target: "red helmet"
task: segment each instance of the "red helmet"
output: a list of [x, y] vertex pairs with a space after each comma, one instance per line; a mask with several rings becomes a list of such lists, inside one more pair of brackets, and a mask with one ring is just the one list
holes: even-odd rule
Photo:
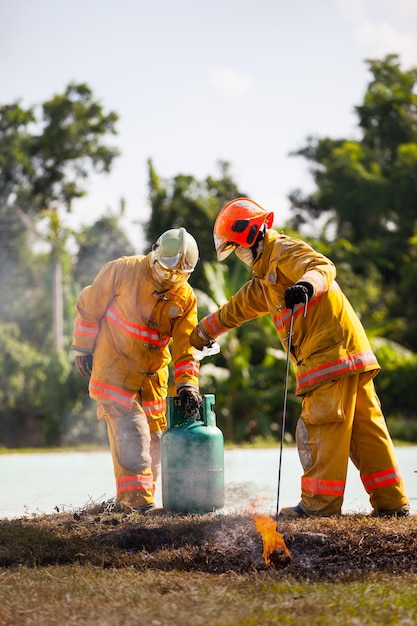
[[218, 260], [221, 261], [228, 257], [238, 245], [248, 248], [253, 246], [260, 230], [264, 222], [267, 228], [271, 228], [273, 222], [274, 216], [273, 212], [268, 212], [255, 202], [247, 198], [238, 198], [226, 204], [218, 215], [214, 227], [214, 242]]

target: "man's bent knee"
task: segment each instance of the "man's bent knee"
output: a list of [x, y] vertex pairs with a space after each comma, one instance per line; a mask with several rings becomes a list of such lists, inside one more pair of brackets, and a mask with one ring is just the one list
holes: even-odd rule
[[151, 467], [151, 457], [150, 448], [151, 438], [147, 421], [146, 416], [140, 413], [135, 413], [137, 414], [124, 416], [119, 422], [118, 427], [118, 437], [120, 464], [128, 470], [135, 474], [139, 474], [145, 470]]

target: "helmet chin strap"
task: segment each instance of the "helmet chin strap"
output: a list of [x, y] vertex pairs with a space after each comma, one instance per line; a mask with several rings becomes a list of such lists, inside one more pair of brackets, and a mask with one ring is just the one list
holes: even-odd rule
[[238, 246], [235, 250], [236, 255], [247, 265], [251, 266], [258, 260], [262, 253], [264, 245], [264, 238], [266, 230], [265, 223], [260, 230], [258, 234], [255, 242], [253, 246], [249, 247]]

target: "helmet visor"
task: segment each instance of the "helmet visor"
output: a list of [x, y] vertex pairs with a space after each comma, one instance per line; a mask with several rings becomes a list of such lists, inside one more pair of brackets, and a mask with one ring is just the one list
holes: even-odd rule
[[160, 256], [158, 260], [161, 265], [165, 268], [175, 270], [179, 272], [191, 273], [193, 271], [194, 267], [190, 265], [187, 261], [186, 256], [184, 252], [180, 252], [173, 256]]
[[156, 278], [162, 284], [168, 283], [173, 284], [180, 284], [187, 281], [189, 277], [191, 272], [189, 271], [174, 269], [167, 267], [158, 260], [155, 260], [153, 266]]
[[229, 241], [224, 242], [223, 240], [214, 235], [214, 239], [217, 256], [218, 261], [222, 261], [225, 259], [236, 249], [237, 245], [236, 243]]

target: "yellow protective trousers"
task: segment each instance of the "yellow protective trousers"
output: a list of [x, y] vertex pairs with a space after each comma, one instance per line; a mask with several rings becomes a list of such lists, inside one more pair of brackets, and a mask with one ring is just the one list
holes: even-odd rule
[[99, 401], [97, 408], [97, 417], [106, 421], [108, 437], [112, 456], [114, 473], [116, 484], [117, 501], [132, 508], [136, 509], [154, 503], [154, 496], [157, 479], [159, 478], [161, 466], [161, 447], [160, 442], [162, 433], [166, 426], [166, 419], [147, 418], [139, 404], [135, 403], [130, 411], [116, 403]]
[[357, 468], [373, 509], [380, 512], [393, 510], [408, 504], [404, 483], [401, 476], [393, 444], [387, 428], [373, 381], [373, 371], [344, 377], [328, 382], [309, 392], [303, 398], [302, 411], [296, 427], [296, 439], [300, 460], [304, 471], [301, 481], [301, 508], [315, 515], [332, 515], [341, 513], [346, 482], [349, 456]]

